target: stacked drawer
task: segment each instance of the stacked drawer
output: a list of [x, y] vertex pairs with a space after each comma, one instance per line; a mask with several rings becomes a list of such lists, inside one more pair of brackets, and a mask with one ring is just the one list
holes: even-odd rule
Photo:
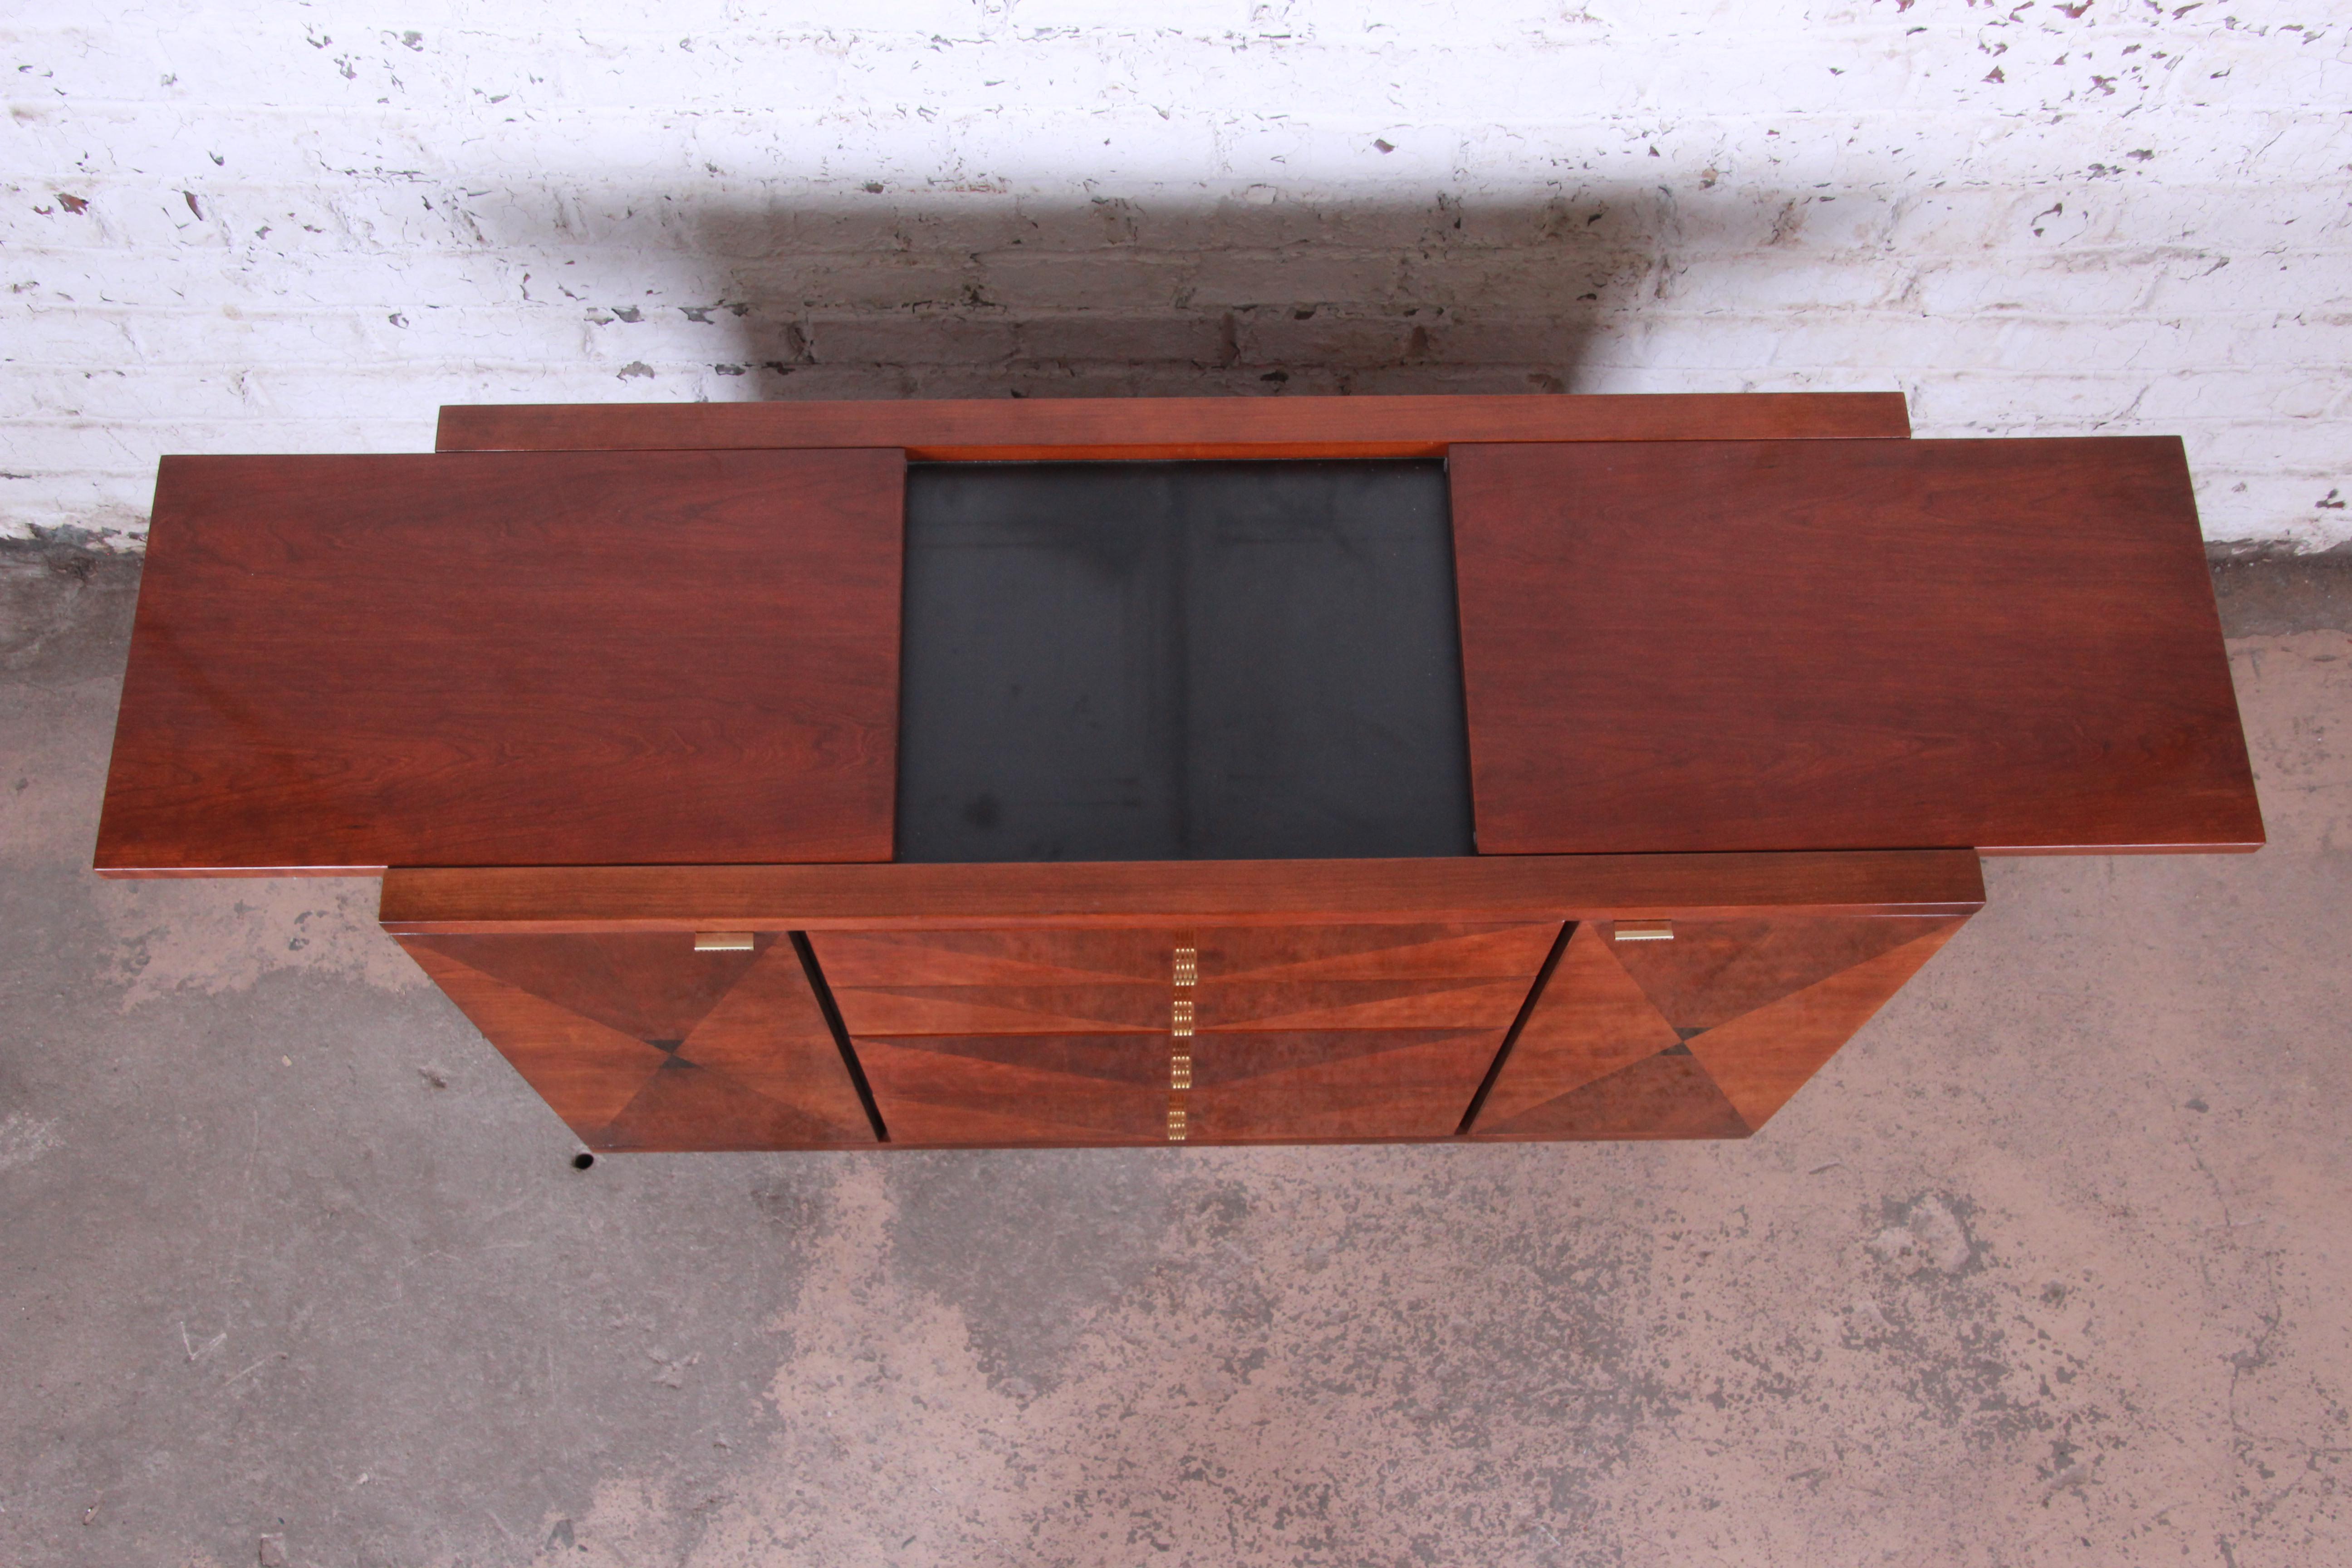
[[1447, 1136], [1455, 1131], [1559, 933], [1552, 923], [1128, 929], [1027, 929], [812, 933], [811, 940], [893, 1143], [1065, 1144]]

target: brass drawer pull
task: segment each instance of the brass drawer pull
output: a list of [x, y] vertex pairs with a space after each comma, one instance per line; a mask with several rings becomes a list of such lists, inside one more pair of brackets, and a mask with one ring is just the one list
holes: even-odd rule
[[1674, 941], [1675, 937], [1672, 921], [1668, 920], [1622, 920], [1614, 922], [1613, 934], [1616, 942]]
[[694, 951], [698, 952], [750, 952], [755, 948], [755, 935], [751, 932], [707, 931], [694, 933]]

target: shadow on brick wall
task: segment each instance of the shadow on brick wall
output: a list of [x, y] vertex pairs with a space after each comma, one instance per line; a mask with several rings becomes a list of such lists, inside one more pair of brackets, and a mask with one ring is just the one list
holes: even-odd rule
[[1045, 201], [982, 194], [813, 203], [630, 203], [625, 219], [573, 211], [562, 241], [602, 251], [614, 283], [614, 246], [633, 245], [639, 280], [664, 268], [643, 247], [663, 247], [677, 265], [592, 322], [625, 324], [648, 396], [677, 395], [687, 376], [707, 395], [785, 398], [1210, 395], [1297, 393], [1555, 393], [1580, 390], [1626, 347], [1647, 303], [1671, 298], [1683, 273], [1679, 256], [1739, 243], [1725, 226], [1770, 228], [1757, 202], [1700, 219], [1657, 186], [1591, 186], [1570, 195], [1511, 202], [1101, 199]]

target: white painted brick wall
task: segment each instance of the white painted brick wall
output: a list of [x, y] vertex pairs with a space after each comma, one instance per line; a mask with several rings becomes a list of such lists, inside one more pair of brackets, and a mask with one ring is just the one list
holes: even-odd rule
[[0, 322], [0, 535], [70, 528], [135, 544], [160, 453], [424, 449], [441, 402], [1189, 393], [1901, 388], [1921, 435], [2177, 432], [2188, 438], [2210, 537], [2331, 543], [2352, 538], [2352, 5], [1926, 0], [1799, 3], [1132, 0], [875, 0], [852, 7], [723, 0], [133, 5], [106, 21], [20, 1], [1, 26], [11, 111], [0, 193], [6, 289]]

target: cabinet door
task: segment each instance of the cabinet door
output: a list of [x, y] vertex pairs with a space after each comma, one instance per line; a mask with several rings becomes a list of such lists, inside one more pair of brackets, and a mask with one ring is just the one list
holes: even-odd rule
[[1583, 922], [1571, 934], [1475, 1118], [1474, 1138], [1540, 1140], [1741, 1138], [1760, 1127], [1937, 951], [1967, 917], [1832, 917], [1771, 915], [1748, 919], [1671, 921], [1671, 940], [1632, 940], [1611, 921]]
[[824, 1017], [798, 952], [786, 938], [762, 933], [749, 951], [697, 952], [688, 934], [402, 936], [403, 946], [588, 1147], [610, 1151], [701, 1151], [871, 1147], [877, 1140], [837, 1041]]

